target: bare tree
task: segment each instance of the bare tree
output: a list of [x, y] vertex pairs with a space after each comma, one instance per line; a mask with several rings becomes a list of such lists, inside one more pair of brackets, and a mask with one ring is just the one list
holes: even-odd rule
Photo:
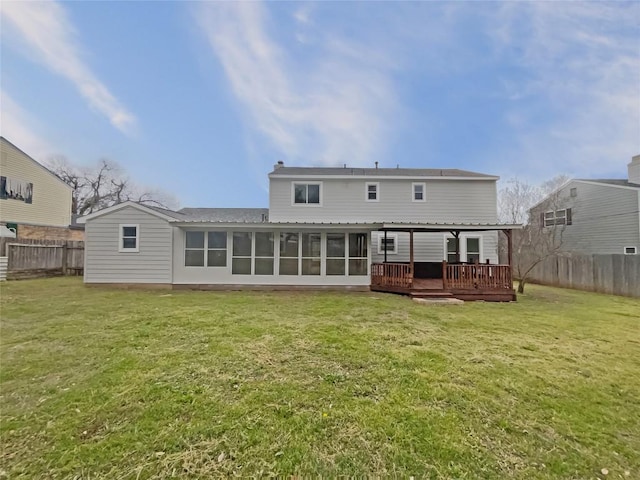
[[115, 162], [103, 159], [97, 162], [95, 166], [81, 167], [73, 164], [63, 157], [51, 158], [48, 163], [51, 170], [72, 187], [72, 213], [82, 216], [107, 207], [130, 200], [149, 205], [158, 206], [164, 208], [175, 208], [178, 204], [177, 198], [172, 194], [157, 188], [151, 188], [140, 185], [130, 180], [122, 168]]
[[500, 190], [498, 202], [500, 222], [525, 224], [521, 231], [513, 231], [514, 261], [513, 265], [515, 276], [518, 280], [517, 293], [523, 293], [526, 284], [532, 272], [537, 265], [549, 258], [562, 253], [563, 235], [567, 219], [563, 222], [548, 221], [546, 225], [543, 217], [539, 215], [530, 215], [530, 209], [544, 198], [543, 204], [546, 210], [560, 211], [565, 203], [558, 189], [570, 179], [565, 175], [559, 175], [537, 186], [531, 185], [516, 179], [509, 180], [506, 187]]

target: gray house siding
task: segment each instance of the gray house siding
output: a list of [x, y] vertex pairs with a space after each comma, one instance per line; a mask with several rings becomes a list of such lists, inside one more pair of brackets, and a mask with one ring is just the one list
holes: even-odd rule
[[[557, 195], [557, 200], [548, 200], [532, 209], [531, 213], [538, 218], [546, 211], [568, 208], [572, 209], [572, 224], [565, 227], [562, 232], [563, 238], [562, 248], [564, 251], [588, 254], [622, 254], [625, 247], [635, 246], [640, 254], [640, 189], [626, 188], [571, 180]], [[576, 189], [574, 198], [570, 195], [572, 187]]]
[[[277, 222], [297, 221], [314, 222], [429, 222], [451, 223], [458, 222], [497, 222], [496, 191], [496, 180], [471, 180], [387, 179], [367, 178], [343, 179], [325, 178], [321, 180], [321, 205], [294, 205], [292, 201], [292, 183], [315, 183], [314, 178], [297, 179], [270, 177], [270, 221]], [[426, 183], [426, 202], [416, 202], [412, 200], [412, 183]], [[379, 202], [366, 202], [366, 184], [371, 182], [378, 183]]]
[[[441, 262], [446, 258], [445, 251], [445, 238], [450, 235], [442, 233], [414, 233], [414, 262]], [[480, 258], [483, 263], [488, 259], [490, 263], [497, 264], [498, 260], [497, 244], [499, 232], [476, 232], [462, 233], [460, 238], [475, 237], [480, 237]], [[397, 262], [402, 263], [410, 262], [409, 244], [409, 233], [403, 232], [388, 232], [387, 236], [397, 235], [397, 254], [387, 253], [387, 261], [393, 263]], [[379, 238], [384, 236], [384, 232], [372, 232], [372, 262], [379, 263], [384, 262], [384, 253], [378, 253]], [[465, 261], [464, 255], [460, 258]]]
[[[90, 220], [86, 223], [85, 236], [85, 263], [84, 282], [89, 283], [159, 283], [170, 284], [172, 280], [172, 228], [167, 221], [132, 207], [127, 207]], [[139, 252], [119, 252], [120, 224], [139, 224]]]

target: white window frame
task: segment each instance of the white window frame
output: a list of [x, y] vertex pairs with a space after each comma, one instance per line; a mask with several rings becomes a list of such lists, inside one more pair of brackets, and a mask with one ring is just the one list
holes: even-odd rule
[[[426, 202], [426, 183], [424, 182], [412, 182], [411, 194], [412, 202], [415, 202], [422, 203]], [[416, 192], [415, 187], [417, 186], [422, 186], [422, 199], [416, 199]]]
[[[624, 254], [627, 255], [636, 255], [638, 251], [637, 247], [635, 246], [625, 246], [623, 250]], [[633, 249], [633, 252], [627, 252], [627, 249]]]
[[[125, 253], [138, 253], [140, 246], [140, 228], [139, 224], [119, 224], [118, 236], [119, 248], [118, 252]], [[136, 248], [124, 248], [123, 243], [124, 238], [136, 238]], [[129, 236], [125, 237], [124, 234], [124, 227], [136, 227], [136, 236], [134, 237]]]
[[[379, 202], [380, 194], [380, 186], [379, 182], [367, 182], [365, 185], [365, 201], [368, 202]], [[370, 185], [375, 187], [375, 191], [376, 197], [375, 199], [370, 199], [369, 196], [369, 189]]]
[[[293, 181], [291, 184], [291, 205], [295, 207], [302, 207], [306, 208], [311, 207], [322, 207], [323, 201], [323, 181]], [[295, 203], [295, 185], [319, 185], [319, 203]], [[307, 200], [308, 198], [308, 190], [307, 192]]]
[[[481, 264], [485, 262], [486, 258], [484, 255], [484, 236], [476, 234], [460, 234], [458, 238], [460, 245], [460, 262], [468, 263], [467, 254], [467, 238], [479, 238], [479, 263]], [[447, 239], [452, 238], [456, 238], [452, 235], [446, 234], [443, 237], [443, 260], [448, 261]]]
[[[398, 234], [395, 233], [387, 234], [387, 239], [394, 239], [394, 246], [393, 250], [388, 250], [386, 253], [389, 255], [393, 255], [397, 254], [398, 244]], [[382, 245], [384, 238], [384, 233], [378, 235], [377, 246], [377, 251], [379, 255], [384, 255], [385, 251], [382, 247]]]

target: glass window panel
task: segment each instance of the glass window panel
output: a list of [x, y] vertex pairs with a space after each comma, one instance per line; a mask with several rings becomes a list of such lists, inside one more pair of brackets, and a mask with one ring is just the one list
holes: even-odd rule
[[280, 257], [298, 257], [298, 233], [284, 233], [284, 232], [280, 234]]
[[311, 185], [307, 185], [307, 192], [308, 196], [307, 199], [307, 203], [312, 204], [319, 204], [320, 202], [320, 185], [316, 184], [309, 184]]
[[449, 253], [453, 253], [455, 254], [457, 248], [456, 248], [458, 243], [458, 239], [454, 238], [447, 238], [447, 252]]
[[422, 200], [424, 197], [424, 186], [420, 184], [416, 185], [414, 185], [414, 199], [417, 200]]
[[125, 226], [127, 227], [123, 227], [123, 236], [128, 237], [135, 237], [136, 235], [137, 228], [134, 226]]
[[387, 237], [386, 242], [384, 237], [381, 237], [381, 251], [394, 252], [395, 252], [395, 237]]
[[363, 233], [350, 233], [349, 236], [349, 257], [367, 257], [367, 234]]
[[345, 259], [326, 259], [326, 275], [345, 275]]
[[298, 258], [280, 258], [279, 267], [279, 271], [280, 275], [298, 275]]
[[255, 275], [273, 275], [274, 271], [274, 262], [273, 258], [255, 258]]
[[135, 249], [136, 247], [136, 238], [134, 237], [132, 238], [123, 238], [122, 240], [122, 244], [123, 248], [128, 249], [126, 248]]
[[186, 248], [204, 248], [204, 232], [191, 232], [187, 231], [186, 234]]
[[457, 262], [457, 258], [455, 253], [451, 253], [447, 254], [447, 262], [450, 263], [455, 263]]
[[470, 254], [469, 252], [467, 255], [467, 262], [470, 263], [479, 263], [480, 261], [480, 255], [476, 253]]
[[345, 258], [345, 234], [333, 234], [329, 233], [327, 236], [327, 257], [340, 258]]
[[251, 274], [251, 258], [232, 258], [232, 274], [240, 274], [247, 275]]
[[302, 257], [320, 257], [321, 241], [321, 235], [318, 233], [302, 233]]
[[222, 249], [226, 248], [227, 240], [227, 232], [208, 232], [208, 248]]
[[251, 233], [247, 232], [233, 232], [233, 256], [244, 256], [251, 257]]
[[185, 250], [185, 266], [204, 266], [204, 250]]
[[478, 238], [467, 238], [467, 253], [479, 253], [480, 251], [480, 239]]
[[307, 186], [304, 184], [295, 184], [294, 187], [294, 202], [304, 204], [302, 203], [307, 203]]
[[255, 257], [273, 257], [274, 253], [274, 242], [273, 233], [267, 232], [256, 232], [255, 237], [256, 244], [255, 251]]
[[367, 259], [349, 259], [349, 275], [367, 275]]
[[320, 259], [308, 259], [302, 258], [302, 275], [320, 275]]
[[214, 267], [225, 267], [227, 264], [227, 249], [220, 250], [208, 250], [207, 266]]

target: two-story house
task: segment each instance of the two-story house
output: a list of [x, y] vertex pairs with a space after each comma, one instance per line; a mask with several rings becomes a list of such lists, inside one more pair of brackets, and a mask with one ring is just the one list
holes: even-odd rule
[[72, 221], [72, 188], [57, 176], [9, 141], [0, 136], [0, 223], [15, 232], [18, 238], [62, 240], [81, 240], [83, 236], [82, 229], [70, 228]]
[[560, 231], [562, 235], [560, 249], [564, 252], [587, 254], [640, 254], [640, 155], [636, 155], [628, 165], [628, 179], [574, 179], [568, 182], [530, 209], [531, 218], [542, 228], [553, 228]]
[[[497, 224], [495, 176], [451, 169], [325, 168], [285, 167], [280, 161], [269, 175], [269, 209], [186, 208], [179, 211], [169, 211], [128, 202], [93, 213], [80, 220], [86, 223], [85, 283], [146, 283], [188, 288], [334, 288], [365, 289], [469, 298], [483, 294], [487, 299], [508, 300], [514, 299], [509, 266], [498, 266], [497, 241], [499, 230], [508, 234], [517, 226]], [[466, 297], [458, 290], [471, 290]]]

